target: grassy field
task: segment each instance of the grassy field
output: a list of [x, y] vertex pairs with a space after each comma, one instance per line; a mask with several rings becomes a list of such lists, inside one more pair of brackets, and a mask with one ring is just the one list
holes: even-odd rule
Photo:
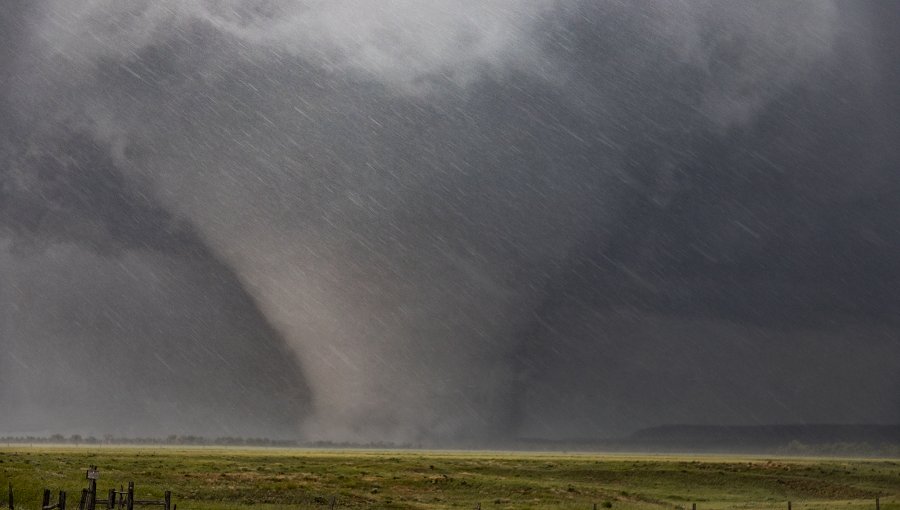
[[7, 482], [13, 483], [18, 509], [37, 509], [43, 487], [68, 491], [70, 508], [77, 505], [86, 467], [95, 463], [100, 469], [99, 493], [134, 479], [139, 499], [160, 498], [165, 489], [171, 490], [179, 509], [245, 509], [266, 510], [326, 507], [335, 496], [338, 508], [375, 508], [420, 509], [453, 508], [521, 509], [610, 507], [624, 509], [690, 508], [694, 501], [699, 509], [784, 509], [790, 499], [794, 509], [833, 508], [852, 509], [875, 508], [875, 496], [880, 495], [882, 510], [900, 510], [900, 460], [806, 459], [779, 459], [708, 456], [693, 457], [477, 452], [388, 451], [320, 451], [285, 449], [230, 449], [150, 447], [35, 447], [11, 445], [0, 448], [0, 502], [4, 502]]

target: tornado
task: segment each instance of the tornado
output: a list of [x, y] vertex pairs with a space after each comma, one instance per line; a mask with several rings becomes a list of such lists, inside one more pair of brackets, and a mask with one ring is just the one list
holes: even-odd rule
[[[333, 2], [273, 0], [91, 1], [13, 2], [2, 9], [0, 157], [0, 334], [0, 404], [16, 412], [0, 417], [0, 432], [69, 431], [131, 435], [205, 434], [434, 445], [502, 445], [521, 437], [556, 439], [610, 437], [664, 424], [893, 423], [900, 419], [897, 371], [897, 261], [897, 147], [896, 39], [880, 2], [570, 2], [544, 0]], [[89, 418], [107, 407], [134, 409], [102, 424]]]

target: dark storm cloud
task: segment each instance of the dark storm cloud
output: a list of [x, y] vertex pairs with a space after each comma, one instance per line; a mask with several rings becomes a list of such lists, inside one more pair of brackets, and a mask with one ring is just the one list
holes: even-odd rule
[[[308, 386], [282, 339], [262, 315], [231, 269], [220, 262], [186, 221], [175, 218], [156, 203], [146, 185], [142, 188], [127, 180], [109, 156], [109, 149], [83, 133], [67, 132], [38, 142], [19, 131], [0, 178], [0, 227], [4, 235], [2, 308], [4, 359], [2, 374], [4, 408], [15, 411], [3, 414], [2, 425], [8, 432], [70, 430], [86, 433], [155, 434], [162, 432], [291, 436], [309, 408]], [[114, 416], [97, 424], [96, 416]]]
[[[659, 422], [811, 422], [896, 421], [898, 408], [893, 369], [898, 347], [896, 329], [900, 298], [895, 284], [900, 268], [894, 255], [900, 247], [897, 218], [889, 212], [900, 205], [895, 94], [891, 82], [892, 68], [873, 55], [861, 56], [857, 31], [872, 20], [848, 9], [841, 13], [845, 23], [828, 58], [760, 106], [753, 118], [726, 131], [683, 129], [691, 116], [680, 116], [677, 130], [667, 122], [664, 131], [631, 146], [625, 161], [627, 180], [613, 229], [584, 239], [571, 253], [562, 275], [549, 283], [517, 357], [531, 384], [520, 396], [520, 415], [525, 435], [580, 434], [594, 427], [620, 431]], [[563, 399], [560, 388], [571, 389]], [[880, 53], [863, 43], [864, 50]]]
[[[258, 400], [252, 391], [230, 404], [237, 410], [278, 405], [284, 424], [310, 413], [297, 430], [311, 437], [442, 441], [523, 435], [598, 436], [666, 422], [896, 421], [897, 289], [896, 171], [896, 93], [891, 86], [894, 44], [875, 3], [837, 6], [829, 2], [764, 3], [464, 2], [397, 2], [375, 8], [364, 2], [93, 2], [74, 7], [48, 0], [9, 24], [20, 28], [4, 96], [16, 127], [8, 129], [3, 222], [12, 239], [7, 264], [24, 238], [45, 250], [27, 266], [11, 264], [8, 272], [27, 282], [41, 265], [79, 257], [148, 268], [135, 282], [161, 274], [184, 311], [171, 333], [154, 332], [155, 307], [112, 304], [133, 292], [148, 303], [156, 300], [108, 278], [91, 285], [78, 278], [42, 294], [59, 325], [74, 321], [66, 289], [93, 288], [92, 303], [131, 318], [134, 343], [156, 356], [173, 350], [172, 334], [201, 351], [234, 329], [228, 348], [256, 352], [244, 363], [228, 358], [220, 377], [245, 376], [233, 385], [265, 392], [292, 374], [297, 393]], [[172, 404], [206, 402], [215, 421], [228, 422], [219, 393], [191, 392], [188, 376], [171, 386]], [[281, 351], [282, 341], [290, 345], [299, 366], [283, 356], [273, 378], [254, 379], [256, 362]], [[7, 312], [24, 325], [35, 312], [22, 309], [20, 292], [11, 292]], [[184, 369], [204, 363], [201, 355], [184, 357]], [[38, 397], [33, 415], [53, 415]], [[305, 377], [312, 401], [303, 401]]]

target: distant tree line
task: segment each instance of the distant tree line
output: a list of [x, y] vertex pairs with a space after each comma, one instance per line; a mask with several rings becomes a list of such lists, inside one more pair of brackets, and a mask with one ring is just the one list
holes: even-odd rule
[[363, 443], [323, 441], [302, 442], [297, 440], [225, 436], [213, 438], [193, 435], [169, 435], [165, 437], [132, 437], [116, 436], [109, 434], [104, 435], [100, 438], [92, 436], [54, 434], [49, 436], [6, 436], [0, 437], [0, 443], [15, 444], [61, 444], [84, 445], [172, 445], [205, 446], [243, 446], [266, 447], [346, 448], [375, 448], [380, 449], [413, 448], [411, 444], [398, 444], [391, 442], [379, 441]]

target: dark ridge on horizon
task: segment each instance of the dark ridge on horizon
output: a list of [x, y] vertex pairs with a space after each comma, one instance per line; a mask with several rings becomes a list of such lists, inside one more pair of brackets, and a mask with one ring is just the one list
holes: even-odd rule
[[808, 444], [839, 443], [891, 443], [900, 444], [900, 424], [883, 425], [879, 424], [797, 424], [791, 425], [671, 425], [642, 429], [629, 435], [628, 441], [669, 444], [731, 444], [735, 445], [750, 444], [782, 444], [796, 441]]

